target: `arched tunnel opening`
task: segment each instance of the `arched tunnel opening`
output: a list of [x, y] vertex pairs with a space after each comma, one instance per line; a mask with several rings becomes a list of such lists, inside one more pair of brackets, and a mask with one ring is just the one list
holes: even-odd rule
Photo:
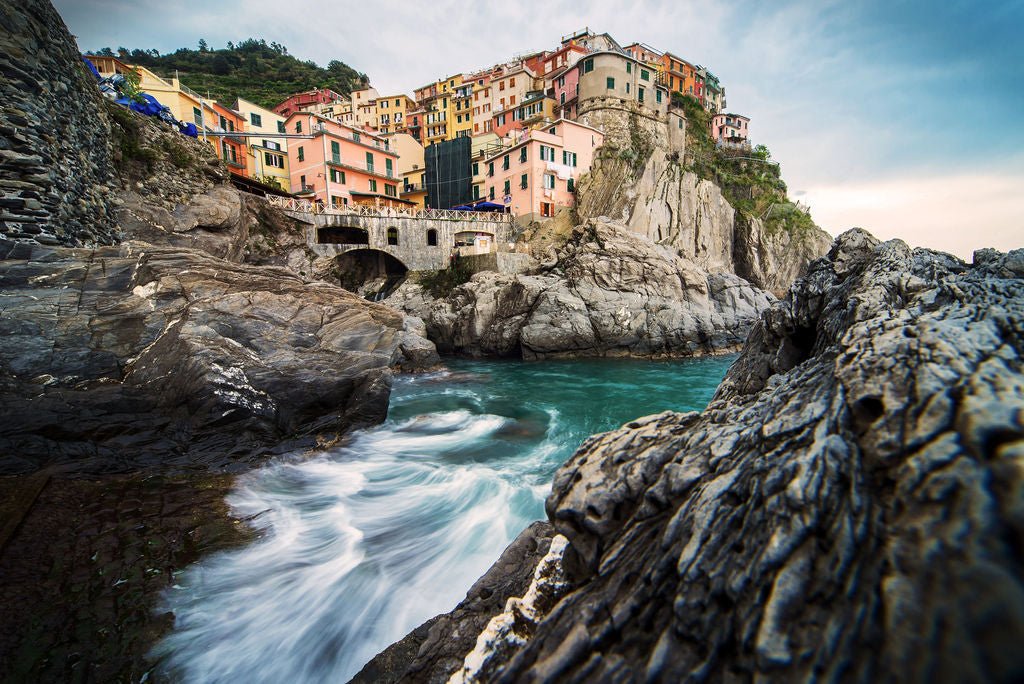
[[373, 249], [357, 249], [342, 254], [335, 259], [340, 284], [344, 288], [374, 301], [378, 301], [386, 297], [405, 280], [408, 269], [402, 261], [388, 253]]

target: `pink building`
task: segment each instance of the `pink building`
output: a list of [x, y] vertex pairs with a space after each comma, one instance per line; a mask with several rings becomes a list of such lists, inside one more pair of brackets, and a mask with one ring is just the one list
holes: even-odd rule
[[723, 141], [729, 143], [742, 143], [747, 142], [749, 133], [749, 117], [729, 113], [714, 114], [711, 120], [711, 136], [716, 142]]
[[310, 139], [290, 139], [288, 150], [290, 180], [293, 191], [313, 193], [318, 201], [329, 207], [339, 208], [352, 204], [364, 204], [405, 208], [415, 204], [399, 197], [398, 187], [402, 182], [398, 167], [399, 155], [390, 149], [387, 140], [368, 132], [307, 111], [299, 111], [289, 116], [285, 124], [287, 134], [313, 135]]
[[347, 98], [332, 90], [324, 88], [293, 94], [274, 107], [273, 111], [282, 116], [286, 117], [294, 112], [306, 107], [319, 104], [328, 104], [346, 101]]
[[522, 132], [517, 142], [495, 154], [486, 157], [483, 161], [487, 199], [509, 206], [515, 215], [525, 217], [529, 220], [553, 216], [557, 208], [573, 207], [575, 200], [575, 182], [590, 169], [596, 149], [602, 144], [604, 136], [597, 129], [571, 121], [561, 119], [548, 127]]
[[552, 74], [550, 78], [554, 94], [556, 113], [559, 117], [571, 120], [576, 120], [580, 73], [574, 63], [560, 71]]

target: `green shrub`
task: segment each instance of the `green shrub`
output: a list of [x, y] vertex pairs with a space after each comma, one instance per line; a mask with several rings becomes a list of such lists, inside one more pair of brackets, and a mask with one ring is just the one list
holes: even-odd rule
[[419, 284], [434, 298], [444, 298], [457, 287], [469, 281], [472, 272], [466, 260], [457, 259], [448, 268], [444, 269], [420, 272], [418, 280]]

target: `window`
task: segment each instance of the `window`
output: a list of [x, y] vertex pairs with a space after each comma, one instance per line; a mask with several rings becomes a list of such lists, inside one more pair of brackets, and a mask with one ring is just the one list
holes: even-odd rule
[[395, 197], [397, 196], [397, 186], [393, 184], [384, 183], [384, 189], [385, 195]]
[[583, 72], [586, 73], [593, 71], [594, 67], [593, 60], [592, 58], [584, 61], [583, 66]]
[[376, 193], [378, 191], [377, 182], [375, 179], [370, 179], [369, 182], [369, 191], [372, 192]]
[[626, 64], [626, 70], [627, 74], [631, 73], [632, 69], [632, 63], [627, 61]]
[[299, 119], [299, 121], [296, 121], [295, 128], [295, 132], [298, 133], [302, 133], [302, 123]]
[[511, 182], [508, 178], [504, 182], [503, 191], [504, 195], [506, 195], [510, 194], [511, 186]]
[[277, 129], [279, 133], [286, 133], [285, 122], [281, 121], [280, 121], [278, 122], [277, 123]]
[[563, 105], [565, 104], [565, 92], [563, 91], [560, 95], [560, 104]]
[[265, 148], [277, 151], [281, 149], [280, 143], [275, 142], [267, 140], [263, 140], [262, 143]]
[[510, 78], [510, 87], [514, 87], [515, 85], [515, 77], [511, 77], [513, 78]]
[[521, 179], [520, 188], [523, 189], [527, 189], [528, 187], [528, 174], [523, 174], [521, 175]]
[[307, 186], [306, 185], [306, 176], [301, 174], [300, 179], [300, 188], [304, 190]]
[[494, 164], [495, 163], [492, 162], [488, 163], [488, 176], [493, 176], [494, 174]]
[[527, 161], [527, 148], [524, 146], [525, 147], [521, 148], [519, 160], [520, 163], [523, 163]]
[[554, 152], [554, 148], [549, 146], [540, 145], [540, 157], [541, 161], [555, 162]]
[[499, 91], [504, 91], [505, 89], [505, 83], [506, 82], [502, 81], [500, 82], [499, 83]]
[[262, 122], [261, 115], [254, 113], [250, 113], [250, 121], [253, 126], [262, 127]]
[[219, 118], [220, 127], [225, 130], [228, 130], [228, 123], [225, 117], [221, 115]]
[[398, 232], [397, 228], [392, 227], [387, 229], [387, 244], [390, 246], [399, 246], [399, 239]]
[[335, 163], [341, 163], [340, 148], [339, 142], [335, 141], [331, 141], [331, 149], [332, 161]]
[[639, 86], [638, 91], [638, 101], [642, 103], [644, 102], [644, 88]]
[[544, 174], [543, 179], [544, 186], [543, 184], [544, 189], [554, 189], [555, 185], [555, 176], [552, 174]]
[[577, 166], [577, 158], [575, 153], [567, 151], [563, 151], [563, 164], [565, 165], [574, 167]]
[[571, 193], [575, 192], [575, 188], [574, 179], [570, 177], [567, 181], [567, 191]]
[[297, 157], [300, 162], [304, 161], [304, 149], [301, 145], [297, 149]]
[[335, 183], [346, 184], [346, 176], [344, 171], [334, 169], [330, 169], [330, 178], [331, 182]]
[[331, 195], [331, 203], [332, 207], [338, 209], [344, 206], [344, 198]]
[[[433, 229], [428, 229], [426, 236], [427, 246], [437, 246], [438, 243], [437, 230]], [[474, 187], [475, 194], [478, 194], [478, 188]]]
[[480, 198], [480, 186], [474, 185], [473, 188], [473, 199], [476, 200]]
[[626, 94], [629, 94], [631, 85], [628, 81], [625, 85], [625, 90]]
[[541, 202], [541, 215], [544, 217], [553, 217], [553, 203]]
[[263, 153], [266, 166], [284, 169], [284, 159], [282, 155], [275, 154], [268, 152]]
[[475, 161], [472, 165], [472, 175], [475, 176], [479, 175], [479, 163]]
[[489, 199], [494, 201], [495, 197], [495, 190], [493, 185], [489, 189]]
[[643, 80], [650, 80], [650, 76], [649, 71], [645, 70], [646, 69], [641, 69], [640, 72], [640, 78]]
[[396, 99], [394, 103], [395, 108], [400, 106], [400, 100], [398, 99]]
[[357, 143], [361, 141], [361, 136], [359, 132], [357, 131], [353, 131], [352, 136], [353, 141]]
[[369, 171], [373, 171], [374, 167], [374, 160], [372, 152], [366, 152], [366, 166]]
[[502, 170], [508, 170], [510, 166], [510, 155], [507, 154], [503, 156]]
[[606, 80], [606, 88], [609, 90], [614, 90], [615, 86], [615, 79], [612, 77], [607, 77]]
[[656, 90], [656, 101], [659, 105], [662, 101], [662, 93], [660, 90]]
[[683, 121], [680, 117], [680, 119], [678, 119], [678, 128], [682, 129], [683, 127]]
[[389, 158], [385, 158], [385, 166], [386, 174], [389, 178], [393, 176], [393, 161]]
[[516, 97], [514, 94], [510, 96], [509, 106], [514, 105], [516, 101]]
[[203, 123], [202, 112], [199, 108], [195, 107], [193, 109], [193, 114], [195, 123], [201, 126]]

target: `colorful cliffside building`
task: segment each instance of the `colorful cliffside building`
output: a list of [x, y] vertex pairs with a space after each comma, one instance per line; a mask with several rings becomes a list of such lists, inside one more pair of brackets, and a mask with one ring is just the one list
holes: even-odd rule
[[377, 129], [382, 134], [407, 132], [407, 120], [408, 114], [417, 108], [417, 103], [411, 98], [403, 94], [395, 95], [379, 96], [376, 101], [377, 121]]
[[485, 157], [482, 161], [487, 191], [486, 199], [507, 205], [514, 214], [528, 220], [551, 217], [557, 209], [572, 207], [575, 202], [575, 184], [581, 175], [590, 169], [596, 148], [602, 144], [604, 137], [600, 130], [572, 121], [560, 120], [545, 128], [525, 131], [520, 140]]
[[719, 113], [712, 116], [711, 123], [711, 134], [714, 141], [735, 144], [742, 144], [747, 143], [749, 135], [749, 117], [730, 113]]
[[338, 208], [352, 204], [363, 204], [401, 208], [414, 204], [399, 197], [399, 186], [402, 182], [398, 167], [399, 155], [379, 136], [310, 112], [298, 111], [287, 118], [286, 127], [288, 133], [314, 135], [311, 139], [295, 140], [289, 145], [288, 160], [292, 189], [296, 192], [311, 192], [317, 200], [327, 206]]
[[259, 137], [251, 135], [247, 137], [248, 162], [247, 166], [250, 178], [276, 186], [290, 193], [290, 178], [287, 153], [288, 139], [274, 136], [285, 133], [285, 118], [270, 110], [242, 98], [237, 98], [233, 109], [242, 116], [247, 133], [260, 133]]
[[305, 107], [318, 104], [329, 104], [348, 100], [344, 96], [330, 89], [324, 88], [318, 88], [309, 91], [293, 94], [274, 107], [273, 111], [282, 116], [287, 117]]

